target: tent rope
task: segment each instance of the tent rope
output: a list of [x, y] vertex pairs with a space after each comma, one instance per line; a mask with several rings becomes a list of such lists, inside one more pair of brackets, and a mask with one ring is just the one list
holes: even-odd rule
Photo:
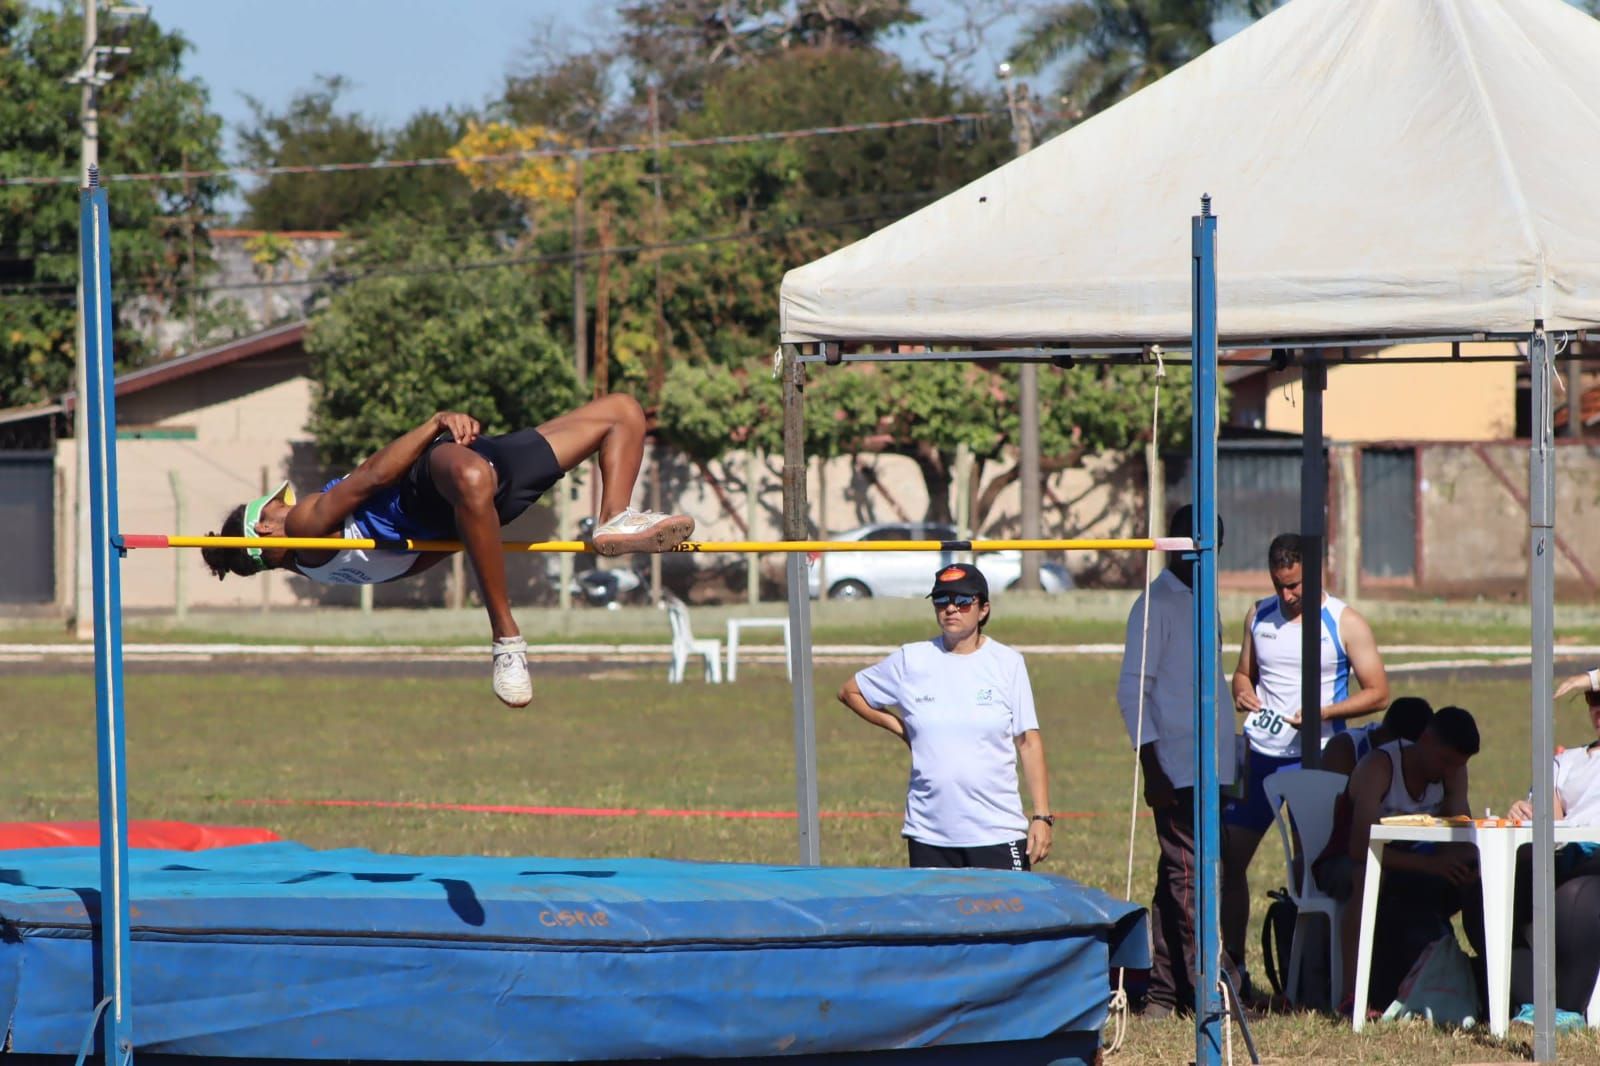
[[[1145, 571], [1140, 651], [1139, 680], [1134, 744], [1125, 887], [1125, 899], [1131, 903], [1137, 831], [1137, 820], [1141, 783], [1141, 767], [1139, 753], [1141, 747], [1145, 697], [1145, 671], [1147, 659], [1150, 595], [1155, 552], [1144, 554]], [[1120, 1051], [1125, 1039], [1130, 1011], [1125, 985], [1126, 971], [1119, 969], [1117, 986], [1111, 998], [1109, 1009], [1114, 1018], [1113, 1035], [1107, 1049], [1108, 1055]], [[1150, 438], [1152, 452], [1159, 454], [1160, 406], [1161, 389], [1166, 373], [1161, 345], [1152, 345], [1151, 352], [1157, 363], [1152, 403]], [[1155, 508], [1148, 503], [1156, 499], [1159, 463], [1147, 461], [1147, 531], [1152, 539], [1159, 527]]]

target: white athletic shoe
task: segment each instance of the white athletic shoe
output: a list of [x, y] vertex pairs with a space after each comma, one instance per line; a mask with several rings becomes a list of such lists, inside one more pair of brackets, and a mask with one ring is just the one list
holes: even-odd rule
[[519, 637], [496, 639], [492, 648], [493, 662], [493, 689], [499, 699], [510, 707], [524, 707], [530, 703], [533, 695], [531, 680], [526, 661], [527, 646], [524, 639]]
[[694, 519], [684, 515], [671, 515], [650, 511], [641, 511], [628, 507], [595, 530], [592, 541], [595, 550], [599, 555], [610, 556], [639, 552], [655, 553], [669, 551], [689, 537], [695, 529]]

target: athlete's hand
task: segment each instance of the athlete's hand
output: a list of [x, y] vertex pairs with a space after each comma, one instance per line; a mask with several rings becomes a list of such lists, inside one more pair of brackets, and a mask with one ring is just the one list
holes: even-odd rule
[[474, 417], [458, 412], [441, 412], [435, 415], [435, 419], [441, 428], [449, 431], [457, 444], [468, 445], [481, 434], [481, 425]]
[[1030, 864], [1037, 864], [1047, 857], [1050, 851], [1053, 838], [1052, 827], [1045, 822], [1036, 820], [1030, 822], [1027, 840], [1027, 852]]
[[1533, 817], [1532, 804], [1526, 799], [1521, 799], [1511, 804], [1506, 815], [1508, 819], [1522, 821], [1531, 821]]
[[1233, 686], [1233, 696], [1237, 711], [1241, 713], [1251, 714], [1260, 711], [1262, 707], [1259, 697], [1253, 685], [1246, 681]]

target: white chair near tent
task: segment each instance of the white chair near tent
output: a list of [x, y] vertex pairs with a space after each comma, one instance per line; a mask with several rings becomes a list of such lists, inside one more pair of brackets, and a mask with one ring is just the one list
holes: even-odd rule
[[662, 603], [667, 612], [672, 636], [668, 683], [682, 683], [689, 660], [697, 655], [704, 657], [704, 679], [709, 683], [722, 683], [722, 668], [721, 664], [722, 642], [714, 638], [695, 638], [692, 632], [687, 605], [675, 596], [665, 596]]
[[[1341, 922], [1342, 904], [1321, 890], [1316, 883], [1311, 867], [1313, 860], [1323, 851], [1332, 833], [1336, 800], [1348, 784], [1347, 776], [1320, 770], [1283, 769], [1266, 777], [1262, 783], [1284, 846], [1289, 894], [1298, 909], [1286, 979], [1286, 995], [1291, 1003], [1298, 1003], [1309, 921], [1319, 915], [1326, 920], [1328, 935], [1329, 985], [1335, 1000], [1343, 986]], [[1297, 877], [1295, 845], [1296, 836], [1300, 847]]]

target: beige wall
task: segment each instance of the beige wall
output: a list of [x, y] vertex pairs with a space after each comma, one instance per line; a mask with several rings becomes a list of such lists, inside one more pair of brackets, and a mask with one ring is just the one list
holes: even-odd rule
[[[1529, 529], [1525, 504], [1529, 472], [1527, 442], [1499, 442], [1474, 446], [1431, 445], [1421, 448], [1421, 587], [1433, 593], [1525, 593], [1527, 588]], [[1600, 463], [1585, 445], [1557, 445], [1555, 456], [1557, 550], [1555, 556], [1556, 580], [1564, 596], [1593, 600], [1600, 592], [1600, 531]]]
[[[1330, 365], [1324, 403], [1324, 431], [1326, 438], [1354, 442], [1389, 440], [1502, 440], [1515, 434], [1516, 363], [1402, 364], [1383, 366], [1368, 360], [1353, 366]], [[1304, 402], [1298, 369], [1272, 374], [1266, 402], [1266, 429], [1296, 433], [1301, 430]], [[1407, 346], [1384, 353], [1414, 357], [1451, 355], [1449, 344]], [[1463, 345], [1466, 355], [1515, 354], [1513, 345]]]
[[[136, 426], [193, 429], [193, 440], [119, 439], [120, 525], [124, 533], [202, 534], [218, 529], [229, 509], [287, 476], [303, 491], [320, 487], [325, 477], [305, 427], [312, 406], [304, 354], [295, 348], [282, 355], [257, 357], [119, 398], [119, 422], [125, 433]], [[130, 551], [122, 569], [124, 605], [130, 610], [162, 611], [174, 608], [179, 570], [189, 608], [281, 608], [318, 603], [355, 603], [355, 590], [330, 589], [279, 573], [219, 581], [206, 570], [198, 550]], [[898, 455], [868, 455], [810, 464], [811, 518], [833, 533], [874, 522], [920, 521], [927, 511], [927, 492], [915, 462]], [[1056, 473], [1047, 482], [1044, 516], [1046, 537], [1143, 535], [1145, 489], [1142, 460], [1111, 455], [1093, 458], [1084, 467]], [[731, 513], [748, 514], [744, 453], [734, 453], [702, 470], [679, 455], [667, 454], [661, 467], [665, 505], [697, 517], [699, 539], [748, 539]], [[743, 588], [742, 560], [682, 555], [667, 561], [677, 586], [704, 596]], [[73, 591], [73, 440], [59, 441], [56, 462], [63, 494], [58, 511], [58, 603], [69, 607]], [[782, 521], [781, 459], [768, 456], [757, 469], [754, 539], [780, 540]], [[451, 567], [441, 565], [422, 579], [378, 588], [378, 604], [442, 604]], [[1124, 583], [1134, 577], [1123, 554], [1083, 553], [1065, 560], [1073, 572], [1089, 583]], [[978, 535], [1002, 537], [1018, 535], [1019, 492], [1015, 483], [999, 495]], [[506, 530], [511, 539], [544, 539], [558, 534], [554, 497]], [[544, 576], [545, 556], [519, 556], [508, 566], [513, 598], [524, 603]], [[575, 493], [566, 533], [591, 509], [592, 478], [585, 470], [567, 484]], [[648, 506], [648, 463], [634, 495], [635, 506]], [[186, 501], [180, 523], [171, 478], [175, 473]], [[1006, 466], [991, 463], [979, 485], [986, 483]]]
[[[120, 526], [124, 533], [203, 534], [217, 529], [229, 508], [260, 492], [263, 467], [269, 480], [287, 477], [298, 454], [303, 466], [311, 445], [304, 427], [310, 407], [310, 390], [302, 358], [248, 361], [118, 399], [119, 424], [123, 427], [154, 426], [195, 429], [195, 440], [118, 440]], [[130, 551], [122, 569], [124, 606], [132, 610], [171, 607], [174, 603], [175, 567], [182, 567], [190, 607], [244, 607], [291, 604], [298, 600], [280, 575], [219, 581], [206, 570], [198, 550]], [[63, 472], [64, 497], [58, 518], [64, 550], [57, 575], [58, 602], [70, 604], [73, 573], [74, 440], [58, 441], [57, 469]], [[180, 530], [170, 474], [176, 473], [186, 500], [186, 514]]]

